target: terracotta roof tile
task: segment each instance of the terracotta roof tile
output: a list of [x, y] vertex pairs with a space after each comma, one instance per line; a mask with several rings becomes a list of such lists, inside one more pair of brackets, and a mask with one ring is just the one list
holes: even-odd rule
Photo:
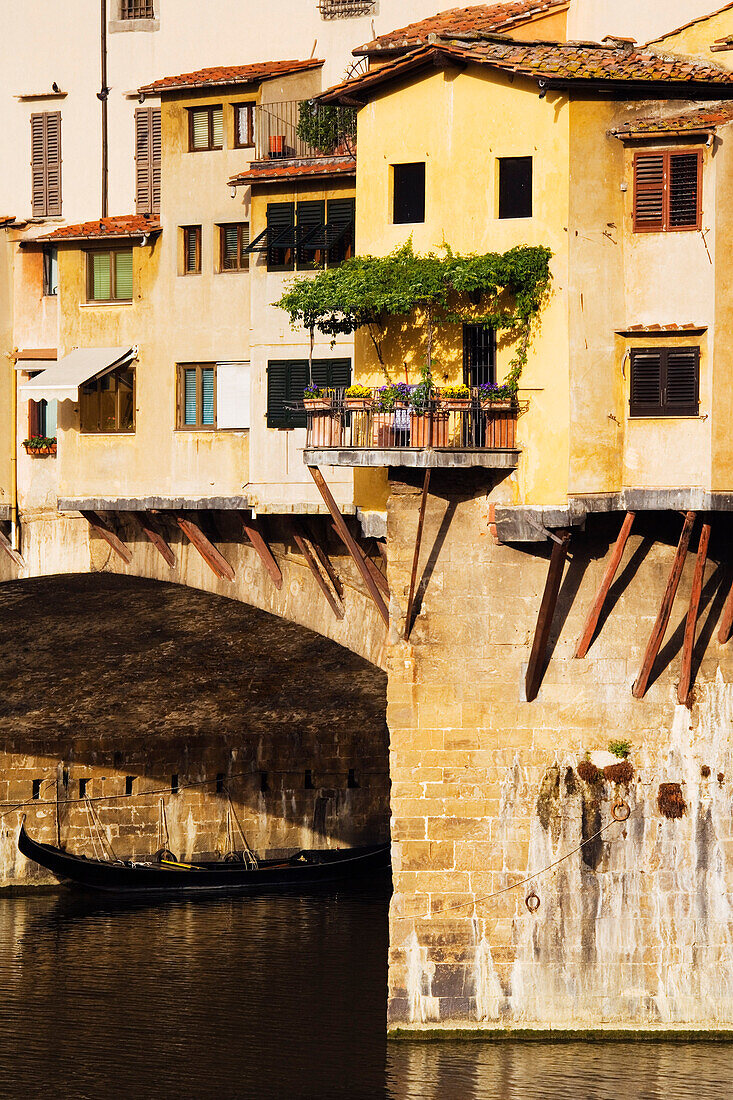
[[426, 43], [429, 35], [448, 36], [463, 33], [485, 33], [510, 30], [514, 26], [528, 21], [538, 15], [543, 15], [555, 9], [568, 7], [568, 0], [505, 0], [505, 2], [450, 9], [380, 36], [353, 51], [354, 55], [402, 52]]
[[207, 68], [198, 71], [160, 79], [139, 89], [140, 94], [156, 94], [168, 91], [180, 91], [212, 86], [219, 86], [256, 83], [279, 76], [283, 76], [323, 67], [324, 61], [314, 58], [306, 60], [292, 60], [258, 63], [241, 66], [230, 66]]
[[326, 91], [316, 98], [323, 101], [364, 102], [375, 91], [392, 80], [441, 59], [480, 64], [551, 83], [562, 84], [577, 81], [627, 82], [720, 86], [733, 86], [733, 72], [707, 61], [660, 54], [645, 47], [620, 46], [615, 44], [523, 42], [513, 41], [499, 35], [470, 38], [441, 39]]
[[628, 326], [626, 329], [618, 330], [619, 333], [636, 335], [653, 334], [662, 334], [678, 332], [688, 332], [692, 331], [697, 332], [704, 330], [705, 326], [700, 326], [693, 323], [683, 323], [685, 324], [672, 323], [664, 324], [654, 323], [652, 324], [636, 324]]
[[649, 116], [633, 119], [612, 131], [614, 135], [621, 137], [659, 133], [681, 133], [708, 132], [733, 121], [733, 104], [728, 102], [705, 106], [666, 116]]
[[15, 216], [8, 215], [4, 216], [0, 215], [0, 227], [3, 227], [14, 222], [15, 220]]
[[147, 233], [159, 233], [162, 227], [157, 215], [126, 215], [106, 218], [74, 225], [65, 225], [44, 236], [34, 238], [33, 240], [75, 240], [105, 238], [128, 238], [139, 237]]
[[733, 8], [733, 2], [729, 2], [714, 11], [707, 13], [689, 21], [682, 25], [664, 33], [663, 35], [649, 41], [649, 45], [662, 42], [694, 26], [707, 21]]
[[339, 176], [355, 175], [356, 170], [356, 159], [350, 158], [323, 158], [305, 163], [285, 164], [274, 162], [254, 162], [249, 169], [231, 178], [229, 183], [235, 185], [263, 181], [275, 181], [296, 178]]

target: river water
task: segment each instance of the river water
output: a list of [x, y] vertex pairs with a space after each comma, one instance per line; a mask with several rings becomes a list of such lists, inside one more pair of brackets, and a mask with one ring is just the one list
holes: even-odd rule
[[724, 1098], [733, 1093], [733, 1045], [701, 1043], [386, 1042], [385, 1033], [388, 898], [371, 894], [244, 899], [235, 897], [151, 904], [102, 901], [66, 893], [0, 897], [0, 1097], [5, 1098], [209, 1098], [399, 1100], [665, 1100]]

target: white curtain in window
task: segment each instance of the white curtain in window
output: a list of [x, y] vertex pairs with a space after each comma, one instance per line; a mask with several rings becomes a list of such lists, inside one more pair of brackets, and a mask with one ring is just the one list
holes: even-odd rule
[[249, 362], [218, 362], [216, 371], [217, 387], [217, 428], [222, 429], [246, 429], [250, 427], [251, 386], [251, 371]]

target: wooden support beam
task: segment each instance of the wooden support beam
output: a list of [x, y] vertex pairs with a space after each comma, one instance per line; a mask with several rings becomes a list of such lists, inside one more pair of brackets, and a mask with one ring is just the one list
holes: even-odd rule
[[143, 511], [134, 511], [133, 515], [144, 533], [149, 540], [158, 551], [166, 562], [172, 568], [176, 566], [176, 560], [175, 553], [163, 536], [155, 520], [147, 513]]
[[537, 621], [534, 639], [526, 674], [525, 685], [527, 702], [536, 698], [541, 684], [550, 632], [560, 588], [570, 539], [570, 530], [562, 529], [557, 532], [560, 541], [553, 541], [550, 563]]
[[350, 532], [346, 523], [318, 467], [308, 465], [308, 468], [330, 513], [339, 536], [346, 546], [385, 625], [389, 627], [389, 611], [375, 580], [366, 563], [366, 558]]
[[718, 634], [718, 640], [720, 644], [726, 644], [730, 638], [733, 627], [733, 581], [724, 607]]
[[20, 553], [13, 548], [10, 540], [0, 528], [0, 548], [5, 551], [14, 563], [21, 568], [25, 566], [25, 562]]
[[696, 512], [688, 511], [685, 516], [683, 527], [675, 556], [659, 612], [647, 646], [639, 675], [632, 689], [633, 697], [640, 699], [645, 695], [652, 670], [666, 631], [683, 568], [696, 516]]
[[406, 615], [404, 639], [408, 640], [411, 632], [413, 608], [419, 559], [426, 507], [429, 490], [431, 470], [426, 468], [424, 478], [413, 559], [409, 593]]
[[269, 574], [277, 590], [282, 590], [283, 580], [280, 568], [264, 536], [260, 522], [257, 518], [240, 512], [240, 517], [245, 533]]
[[176, 522], [182, 531], [206, 563], [219, 578], [233, 581], [235, 577], [235, 572], [220, 552], [207, 537], [196, 523], [181, 514], [175, 514]]
[[710, 523], [703, 523], [698, 548], [693, 584], [685, 629], [681, 672], [678, 687], [678, 703], [686, 704], [692, 684], [692, 661], [698, 615], [711, 530]]
[[336, 618], [343, 620], [345, 613], [343, 608], [329, 587], [318, 566], [313, 548], [304, 530], [297, 517], [291, 517], [291, 530], [295, 541], [319, 587], [324, 595]]
[[317, 533], [312, 523], [306, 523], [305, 525], [311, 545], [322, 567], [326, 573], [339, 599], [343, 600], [344, 594], [343, 584], [338, 574], [325, 549], [321, 544]]
[[[388, 582], [386, 578], [368, 554], [357, 538], [355, 542], [363, 559], [365, 566], [368, 570], [377, 586], [384, 596], [389, 600], [390, 592]], [[337, 535], [341, 538], [341, 533], [335, 522], [332, 526]]]
[[380, 540], [375, 538], [374, 541], [378, 551], [386, 567], [387, 563], [387, 548], [385, 543]]
[[92, 529], [103, 538], [117, 555], [127, 564], [131, 564], [133, 555], [129, 548], [117, 535], [104, 518], [94, 511], [82, 511], [82, 515], [90, 525]]
[[593, 639], [604, 604], [623, 556], [635, 517], [635, 512], [627, 512], [617, 539], [610, 559], [594, 602], [590, 611], [575, 652], [575, 658], [581, 659], [585, 657]]

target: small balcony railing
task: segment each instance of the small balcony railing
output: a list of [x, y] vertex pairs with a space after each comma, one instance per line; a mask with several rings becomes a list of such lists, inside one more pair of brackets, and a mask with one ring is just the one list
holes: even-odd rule
[[257, 161], [300, 159], [354, 155], [356, 147], [356, 133], [355, 112], [354, 108], [326, 106], [305, 101], [287, 101], [263, 104], [256, 107], [255, 133], [255, 157]]
[[468, 399], [434, 399], [426, 409], [416, 409], [406, 405], [398, 405], [392, 409], [379, 408], [376, 390], [373, 398], [347, 398], [342, 391], [335, 391], [333, 397], [304, 402], [307, 422], [306, 449], [336, 448], [370, 450], [422, 450], [427, 448], [462, 451], [513, 451], [517, 449], [516, 434], [517, 418], [524, 409], [515, 401], [483, 402], [475, 395]]

